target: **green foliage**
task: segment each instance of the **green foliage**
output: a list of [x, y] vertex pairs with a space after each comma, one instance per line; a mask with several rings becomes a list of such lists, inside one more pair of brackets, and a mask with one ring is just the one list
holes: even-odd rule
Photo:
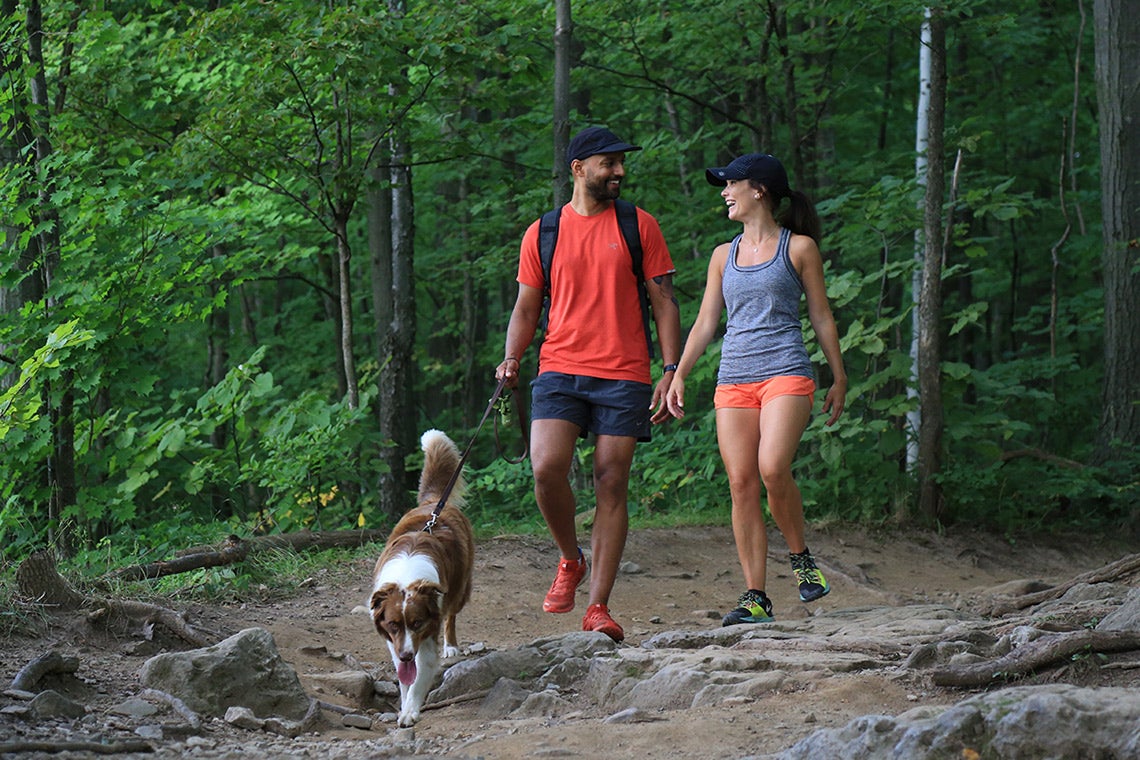
[[[6, 210], [0, 258], [0, 454], [0, 555], [18, 558], [62, 526], [49, 521], [58, 414], [74, 423], [76, 499], [59, 517], [76, 531], [79, 551], [178, 547], [201, 532], [373, 525], [382, 438], [376, 426], [376, 380], [384, 373], [388, 335], [375, 321], [371, 195], [388, 184], [389, 139], [397, 130], [408, 136], [413, 167], [417, 379], [406, 416], [465, 441], [490, 389], [514, 295], [518, 247], [524, 229], [551, 203], [551, 6], [513, 0], [408, 9], [244, 0], [211, 9], [149, 1], [71, 15], [66, 4], [44, 3], [46, 79], [55, 101], [49, 110], [28, 104], [26, 70], [2, 74], [0, 123], [50, 124], [50, 153], [33, 161], [8, 132], [0, 133], [0, 202]], [[601, 0], [575, 5], [574, 127], [603, 122], [646, 148], [629, 158], [626, 194], [660, 219], [677, 266], [675, 281], [685, 327], [695, 318], [710, 250], [736, 233], [702, 169], [745, 150], [768, 150], [786, 159], [796, 187], [810, 190], [824, 219], [827, 278], [850, 380], [847, 411], [834, 429], [813, 418], [795, 465], [810, 519], [904, 520], [916, 489], [907, 472], [912, 277], [921, 192], [913, 178], [919, 3], [869, 2], [823, 13], [818, 3], [721, 2], [714, 14], [699, 4]], [[953, 64], [947, 123], [948, 160], [962, 151], [944, 278], [945, 488], [949, 519], [1014, 528], [1066, 521], [1125, 522], [1138, 503], [1134, 454], [1092, 464], [1103, 362], [1094, 91], [1090, 72], [1074, 70], [1079, 9], [967, 1], [948, 7]], [[654, 442], [638, 447], [629, 498], [635, 522], [725, 521], [729, 512], [711, 405], [718, 356], [715, 343], [688, 379], [689, 416], [654, 430]], [[481, 532], [542, 529], [528, 466], [499, 461], [486, 431], [475, 442], [470, 509]], [[340, 357], [338, 255], [348, 248], [361, 402], [348, 405]], [[1074, 177], [1065, 194], [1073, 229], [1051, 260], [1065, 223], [1057, 212], [1060, 123], [1075, 134]], [[204, 587], [259, 581], [219, 570], [196, 579]], [[586, 446], [576, 482], [583, 509], [591, 500]], [[1075, 95], [1088, 104], [1068, 123]]]

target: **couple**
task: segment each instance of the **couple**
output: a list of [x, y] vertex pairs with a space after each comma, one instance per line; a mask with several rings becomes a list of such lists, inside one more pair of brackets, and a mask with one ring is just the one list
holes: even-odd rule
[[[790, 189], [783, 165], [769, 154], [746, 154], [705, 173], [710, 184], [721, 187], [729, 218], [742, 224], [742, 233], [713, 251], [699, 313], [682, 350], [679, 310], [672, 286], [673, 263], [657, 221], [643, 210], [635, 211], [643, 251], [641, 267], [664, 363], [662, 378], [653, 386], [634, 268], [614, 210], [625, 175], [625, 154], [639, 149], [600, 127], [588, 127], [572, 139], [566, 155], [573, 181], [572, 199], [561, 211], [555, 255], [549, 267], [549, 316], [532, 390], [531, 454], [537, 502], [562, 557], [542, 608], [551, 613], [571, 612], [577, 589], [587, 574], [587, 559], [577, 541], [574, 495], [568, 478], [578, 438], [596, 434], [593, 468], [596, 508], [591, 544], [592, 573], [583, 630], [602, 632], [620, 643], [625, 633], [607, 609], [628, 531], [627, 491], [635, 444], [650, 439], [650, 424], [685, 415], [684, 381], [716, 333], [723, 310], [728, 313], [715, 398], [718, 443], [730, 485], [733, 530], [746, 590], [723, 620], [724, 625], [772, 621], [772, 605], [765, 593], [767, 538], [761, 503], [761, 481], [774, 519], [786, 540], [802, 601], [814, 601], [831, 590], [806, 545], [802, 498], [792, 475], [792, 461], [811, 414], [815, 387], [813, 368], [804, 345], [799, 314], [800, 294], [806, 295], [808, 314], [834, 380], [821, 406], [833, 425], [844, 408], [847, 384], [835, 322], [827, 299], [819, 242], [821, 226], [813, 204], [803, 193]], [[523, 236], [517, 279], [520, 288], [507, 330], [504, 359], [496, 369], [496, 379], [517, 386], [521, 358], [535, 336], [548, 282], [539, 255], [540, 221], [535, 221]]]

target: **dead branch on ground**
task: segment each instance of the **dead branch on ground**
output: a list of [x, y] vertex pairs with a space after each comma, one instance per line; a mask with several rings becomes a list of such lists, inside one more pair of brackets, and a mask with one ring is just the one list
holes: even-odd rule
[[389, 531], [373, 530], [346, 530], [342, 531], [302, 531], [298, 533], [256, 536], [244, 540], [232, 534], [220, 546], [197, 546], [181, 552], [173, 559], [141, 564], [119, 569], [105, 576], [105, 580], [134, 581], [153, 579], [199, 569], [228, 565], [242, 562], [255, 553], [285, 549], [298, 552], [311, 549], [346, 548], [362, 546], [368, 543], [386, 540]]

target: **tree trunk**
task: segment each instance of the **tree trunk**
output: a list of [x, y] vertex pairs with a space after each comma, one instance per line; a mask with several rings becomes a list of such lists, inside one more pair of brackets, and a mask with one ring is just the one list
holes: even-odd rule
[[569, 139], [570, 84], [573, 32], [571, 13], [571, 0], [556, 0], [556, 23], [554, 33], [553, 124], [553, 151], [552, 194], [554, 208], [560, 207], [570, 200], [570, 189], [566, 167], [566, 155]]
[[[68, 556], [72, 548], [74, 528], [64, 518], [65, 511], [77, 502], [74, 452], [74, 392], [71, 382], [73, 376], [70, 370], [61, 374], [59, 387], [53, 389], [49, 383], [45, 386], [44, 399], [52, 430], [52, 451], [48, 465], [50, 496], [48, 509], [49, 535], [61, 552]], [[28, 59], [31, 72], [31, 101], [36, 108], [33, 122], [35, 162], [46, 167], [53, 152], [50, 136], [50, 100], [48, 96], [43, 49], [42, 5], [38, 0], [33, 0], [27, 4]], [[39, 269], [45, 296], [45, 310], [50, 319], [56, 308], [51, 285], [61, 258], [61, 239], [60, 222], [53, 199], [56, 188], [50, 169], [42, 172], [48, 178], [40, 184], [37, 222], [43, 231], [35, 235], [34, 244], [38, 249]]]
[[[225, 378], [229, 361], [228, 346], [228, 338], [231, 328], [228, 303], [223, 303], [213, 309], [207, 319], [207, 347], [206, 388], [214, 388]], [[234, 514], [233, 505], [228, 496], [216, 483], [210, 483], [209, 490], [212, 513], [215, 517]], [[229, 427], [225, 425], [216, 425], [210, 433], [210, 446], [218, 451], [224, 450], [228, 442], [227, 434]], [[218, 244], [212, 247], [212, 256], [218, 260], [223, 260], [227, 254], [224, 244]], [[219, 282], [211, 284], [211, 293], [217, 303], [217, 295], [226, 284]]]
[[464, 423], [469, 426], [476, 424], [481, 407], [488, 395], [488, 383], [494, 379], [488, 368], [479, 364], [477, 347], [485, 344], [487, 332], [486, 306], [484, 292], [473, 275], [475, 260], [470, 239], [471, 222], [468, 199], [469, 184], [466, 176], [462, 176], [457, 184], [459, 202], [457, 207], [463, 210], [457, 221], [464, 259], [461, 314], [463, 335], [463, 350], [462, 384], [459, 395], [462, 405]]
[[[22, 92], [12, 92], [8, 110], [2, 112], [3, 119], [0, 123], [0, 170], [7, 171], [11, 166], [17, 173], [28, 160], [24, 157], [32, 139]], [[4, 250], [3, 261], [14, 261], [20, 273], [29, 272], [33, 265], [29, 252], [18, 247], [22, 228], [9, 222], [11, 214], [5, 212], [0, 230], [0, 250]], [[17, 286], [11, 289], [0, 288], [0, 317], [18, 313], [25, 303], [37, 301], [42, 296], [35, 277], [21, 277]], [[22, 51], [19, 45], [0, 45], [0, 81], [21, 82]], [[1, 0], [0, 5], [0, 19], [6, 28], [15, 22], [16, 0]], [[9, 365], [20, 366], [20, 357], [9, 354], [9, 346], [0, 345], [0, 360]], [[0, 372], [0, 390], [5, 390], [19, 375], [15, 373]], [[20, 183], [22, 189], [27, 183]], [[21, 202], [28, 199], [20, 197]]]
[[[1103, 408], [1098, 441], [1098, 460], [1107, 461], [1140, 448], [1140, 307], [1140, 206], [1140, 19], [1140, 14], [1125, 0], [1094, 0], [1095, 48], [1100, 138], [1105, 330], [1104, 347], [1105, 367], [1102, 391]], [[1140, 507], [1134, 508], [1134, 525], [1140, 525]]]
[[[922, 426], [919, 386], [919, 344], [921, 333], [919, 305], [922, 287], [924, 252], [922, 230], [915, 230], [914, 258], [916, 265], [911, 278], [912, 316], [912, 332], [910, 348], [911, 370], [911, 382], [907, 389], [907, 396], [913, 406], [906, 414], [908, 431], [906, 454], [907, 471], [918, 477], [919, 442]], [[919, 89], [916, 113], [915, 174], [918, 187], [925, 188], [927, 181], [927, 166], [929, 146], [929, 112], [931, 96], [931, 43], [930, 12], [928, 8], [921, 27], [919, 57]]]
[[930, 103], [927, 116], [928, 129], [926, 187], [924, 211], [924, 257], [919, 302], [918, 377], [922, 426], [918, 441], [919, 513], [926, 523], [937, 523], [943, 515], [943, 494], [937, 479], [942, 470], [943, 414], [941, 391], [941, 329], [942, 307], [941, 276], [943, 252], [942, 219], [945, 171], [943, 128], [945, 119], [946, 76], [945, 21], [940, 10], [933, 10], [929, 18], [931, 62], [930, 73]]
[[388, 335], [393, 318], [391, 205], [391, 192], [387, 167], [369, 169], [369, 180], [367, 192], [367, 216], [374, 337], [377, 355], [382, 361], [381, 347], [387, 345]]
[[348, 212], [337, 209], [334, 213], [335, 234], [337, 245], [338, 277], [339, 291], [340, 351], [342, 368], [345, 380], [346, 399], [350, 408], [354, 410], [359, 407], [359, 394], [353, 349], [354, 335], [352, 304], [351, 249], [349, 245], [347, 223]]
[[[413, 240], [414, 222], [410, 159], [407, 127], [398, 124], [389, 143], [391, 196], [392, 282], [393, 314], [386, 342], [381, 353], [379, 408], [381, 438], [392, 444], [383, 448], [380, 457], [384, 465], [379, 480], [379, 496], [381, 513], [391, 518], [399, 517], [411, 504], [409, 496], [415, 483], [404, 467], [404, 460], [414, 449], [417, 418], [412, 396], [412, 364], [415, 335], [414, 250]], [[402, 16], [406, 10], [403, 0], [390, 0], [389, 9], [393, 14]], [[397, 84], [389, 87], [395, 93]]]
[[380, 374], [380, 432], [382, 439], [393, 444], [382, 449], [381, 458], [387, 465], [380, 477], [380, 505], [383, 514], [395, 519], [411, 505], [406, 496], [412, 490], [412, 482], [404, 466], [405, 457], [413, 451], [416, 416], [412, 401], [411, 367], [415, 335], [415, 313], [413, 251], [413, 210], [411, 192], [411, 170], [407, 163], [405, 136], [402, 132], [391, 141], [392, 173], [392, 273], [393, 317], [381, 359], [383, 370]]

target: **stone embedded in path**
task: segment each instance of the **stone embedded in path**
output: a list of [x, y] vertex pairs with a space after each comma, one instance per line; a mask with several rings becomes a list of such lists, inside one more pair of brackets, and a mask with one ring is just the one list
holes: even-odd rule
[[277, 716], [300, 721], [310, 712], [310, 699], [305, 692], [295, 671], [281, 658], [271, 634], [263, 628], [249, 628], [211, 647], [181, 652], [159, 654], [146, 661], [139, 672], [143, 685], [177, 696], [194, 712], [220, 717], [231, 707], [244, 707], [260, 718]]
[[61, 718], [67, 719], [82, 718], [86, 713], [86, 708], [82, 705], [51, 689], [40, 692], [32, 699], [29, 706], [31, 713], [40, 719], [47, 720]]

